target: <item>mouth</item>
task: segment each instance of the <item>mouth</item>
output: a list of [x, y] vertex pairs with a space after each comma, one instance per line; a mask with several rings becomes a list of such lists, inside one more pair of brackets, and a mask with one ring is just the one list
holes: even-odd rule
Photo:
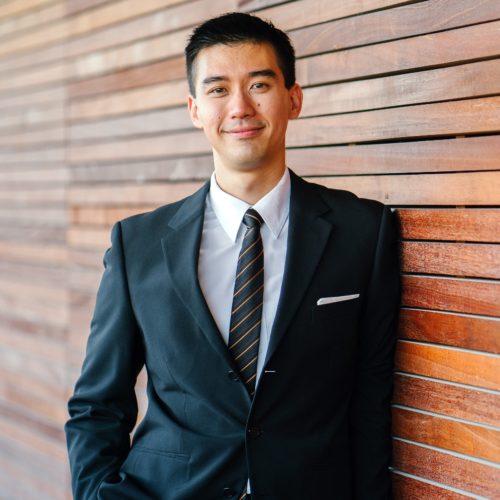
[[227, 130], [225, 131], [228, 135], [237, 139], [246, 139], [255, 137], [260, 134], [264, 128], [262, 125], [257, 127], [241, 127], [233, 129]]

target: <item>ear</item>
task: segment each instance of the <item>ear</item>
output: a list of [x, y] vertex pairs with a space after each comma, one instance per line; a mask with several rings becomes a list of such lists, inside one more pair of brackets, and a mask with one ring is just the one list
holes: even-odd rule
[[199, 117], [199, 110], [194, 96], [190, 95], [188, 97], [188, 108], [193, 125], [197, 128], [202, 129], [203, 127]]
[[289, 91], [289, 96], [291, 104], [289, 114], [289, 119], [293, 119], [297, 118], [300, 114], [302, 106], [303, 98], [303, 93], [301, 88], [299, 84], [295, 83]]

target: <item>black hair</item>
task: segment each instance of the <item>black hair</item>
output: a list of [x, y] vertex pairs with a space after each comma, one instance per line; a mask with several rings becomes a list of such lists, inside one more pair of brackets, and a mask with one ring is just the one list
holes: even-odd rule
[[195, 28], [185, 49], [185, 56], [188, 81], [191, 94], [195, 97], [194, 67], [195, 59], [201, 50], [218, 44], [229, 45], [243, 43], [266, 43], [271, 45], [275, 52], [278, 64], [283, 74], [286, 88], [290, 89], [295, 84], [295, 56], [294, 49], [286, 33], [278, 29], [270, 22], [246, 13], [231, 12], [209, 20]]

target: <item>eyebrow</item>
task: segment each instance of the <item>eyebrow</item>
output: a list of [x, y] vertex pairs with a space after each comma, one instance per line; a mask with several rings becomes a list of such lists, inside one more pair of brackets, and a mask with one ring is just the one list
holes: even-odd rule
[[[276, 72], [271, 69], [264, 69], [262, 70], [258, 70], [249, 72], [248, 75], [253, 78], [261, 76], [268, 77], [276, 79], [277, 77]], [[221, 75], [210, 76], [203, 79], [201, 83], [204, 87], [211, 84], [215, 82], [227, 81], [228, 77]]]

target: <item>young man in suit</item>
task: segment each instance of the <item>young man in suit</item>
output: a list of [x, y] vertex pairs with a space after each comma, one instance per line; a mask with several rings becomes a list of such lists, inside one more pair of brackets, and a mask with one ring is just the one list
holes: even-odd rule
[[[209, 182], [189, 198], [115, 224], [112, 234], [112, 245], [105, 255], [105, 270], [98, 294], [84, 366], [69, 404], [70, 418], [66, 426], [75, 499], [182, 500], [244, 498], [277, 500], [362, 499], [390, 499], [390, 408], [395, 324], [398, 306], [397, 236], [390, 210], [379, 203], [303, 181], [285, 167], [285, 137], [288, 120], [299, 117], [303, 94], [295, 80], [294, 53], [286, 34], [256, 17], [233, 13], [206, 22], [195, 30], [185, 51], [191, 93], [187, 103], [194, 125], [203, 130], [212, 145], [215, 171]], [[138, 413], [134, 389], [137, 374], [145, 364], [148, 376], [148, 410], [129, 443]]]

